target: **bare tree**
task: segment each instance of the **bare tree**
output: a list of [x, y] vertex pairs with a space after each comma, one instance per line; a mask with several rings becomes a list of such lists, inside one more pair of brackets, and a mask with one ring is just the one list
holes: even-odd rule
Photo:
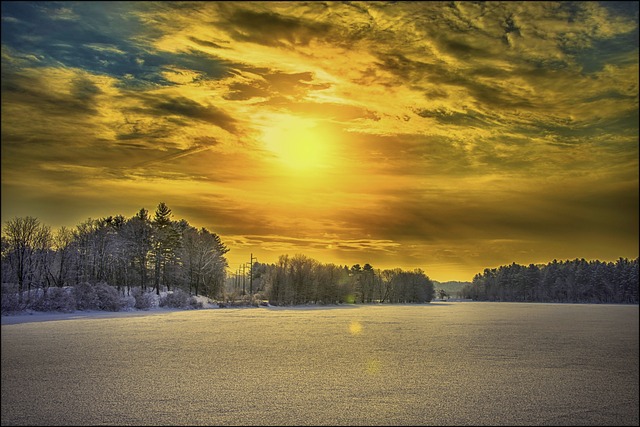
[[56, 287], [61, 287], [64, 285], [70, 271], [71, 271], [72, 257], [72, 252], [71, 247], [73, 240], [73, 232], [68, 228], [63, 226], [53, 235], [53, 249], [55, 252], [54, 256], [49, 266], [48, 271], [49, 276]]
[[148, 261], [151, 248], [151, 225], [147, 210], [142, 207], [138, 213], [128, 220], [123, 226], [120, 232], [125, 243], [126, 251], [129, 255], [132, 265], [138, 270], [139, 280], [139, 285], [143, 291], [146, 290], [148, 271]]
[[3, 231], [8, 246], [6, 251], [6, 255], [14, 278], [18, 285], [18, 300], [21, 305], [23, 301], [23, 293], [26, 285], [28, 298], [29, 298], [32, 285], [37, 282], [38, 277], [42, 274], [42, 270], [43, 264], [42, 260], [43, 252], [50, 250], [51, 238], [51, 231], [49, 227], [40, 223], [38, 219], [34, 217], [26, 216], [28, 217], [17, 217], [7, 221], [6, 225]]

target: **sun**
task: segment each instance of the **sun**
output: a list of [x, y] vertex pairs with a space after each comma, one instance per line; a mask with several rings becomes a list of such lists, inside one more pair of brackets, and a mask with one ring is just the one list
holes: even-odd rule
[[329, 152], [332, 142], [330, 134], [319, 125], [316, 121], [292, 116], [278, 116], [277, 121], [263, 130], [263, 140], [266, 147], [282, 165], [298, 172], [319, 170], [327, 167], [330, 160]]

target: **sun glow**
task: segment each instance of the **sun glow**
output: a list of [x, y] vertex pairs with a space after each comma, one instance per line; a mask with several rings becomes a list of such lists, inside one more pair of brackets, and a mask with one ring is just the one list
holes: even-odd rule
[[307, 172], [328, 167], [330, 162], [330, 148], [332, 141], [330, 133], [319, 126], [314, 120], [298, 118], [293, 116], [278, 116], [276, 123], [266, 128], [263, 133], [263, 140], [267, 149], [284, 165], [298, 172]]

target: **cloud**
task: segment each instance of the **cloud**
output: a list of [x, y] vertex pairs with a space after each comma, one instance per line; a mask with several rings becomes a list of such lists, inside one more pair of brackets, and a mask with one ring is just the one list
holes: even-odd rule
[[83, 45], [98, 52], [102, 52], [113, 53], [117, 54], [122, 55], [126, 54], [126, 52], [113, 45], [102, 43], [90, 43]]
[[[82, 201], [97, 209], [100, 199], [134, 214], [143, 202], [152, 209], [159, 193], [172, 208], [194, 223], [233, 237], [240, 251], [260, 247], [267, 253], [302, 251], [363, 263], [367, 253], [381, 266], [386, 258], [415, 266], [431, 261], [471, 270], [462, 258], [495, 265], [515, 254], [545, 262], [545, 254], [596, 253], [599, 243], [637, 253], [638, 131], [638, 3], [472, 2], [98, 2], [62, 3], [5, 2], [2, 11], [2, 175], [3, 217], [32, 208], [45, 212], [70, 196], [78, 198], [67, 205], [81, 210]], [[290, 168], [265, 135], [293, 138], [281, 146], [315, 153], [313, 145], [323, 142], [322, 168]]]
[[222, 25], [234, 40], [250, 42], [271, 46], [294, 45], [308, 45], [312, 39], [324, 36], [331, 26], [329, 23], [308, 21], [295, 17], [285, 16], [269, 11], [256, 11], [240, 8], [231, 12], [226, 23]]
[[54, 9], [48, 9], [47, 13], [49, 13], [51, 19], [55, 20], [70, 21], [74, 21], [79, 19], [79, 16], [70, 8], [64, 7]]
[[234, 131], [234, 124], [235, 120], [229, 115], [212, 105], [204, 106], [194, 101], [184, 97], [171, 98], [167, 97], [166, 98], [158, 97], [161, 99], [154, 99], [151, 104], [152, 109], [157, 115], [173, 114], [197, 120], [201, 120], [218, 126], [230, 132]]
[[225, 99], [236, 100], [248, 100], [256, 97], [269, 99], [273, 98], [282, 100], [285, 102], [291, 102], [299, 99], [303, 99], [312, 91], [325, 89], [330, 86], [326, 84], [314, 84], [314, 76], [312, 72], [294, 73], [285, 73], [277, 70], [261, 69], [249, 69], [251, 75], [256, 76], [255, 78], [243, 77], [242, 80], [234, 81], [229, 84], [229, 94], [225, 95]]
[[[47, 115], [63, 116], [76, 115], [92, 115], [98, 113], [92, 100], [100, 93], [100, 89], [88, 79], [81, 75], [77, 77], [71, 77], [71, 73], [61, 70], [52, 70], [52, 76], [44, 77], [32, 69], [19, 72], [6, 72], [2, 84], [3, 95], [8, 97], [5, 106], [19, 103], [41, 111], [45, 111]], [[50, 86], [51, 82], [59, 86]]]

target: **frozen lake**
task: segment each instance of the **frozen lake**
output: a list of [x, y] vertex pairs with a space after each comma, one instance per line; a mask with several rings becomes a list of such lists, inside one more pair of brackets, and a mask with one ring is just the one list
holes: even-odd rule
[[639, 309], [637, 305], [585, 305], [471, 302], [436, 302], [424, 305], [347, 306], [322, 308], [255, 308], [140, 313], [9, 324], [1, 326], [2, 425], [639, 425]]

